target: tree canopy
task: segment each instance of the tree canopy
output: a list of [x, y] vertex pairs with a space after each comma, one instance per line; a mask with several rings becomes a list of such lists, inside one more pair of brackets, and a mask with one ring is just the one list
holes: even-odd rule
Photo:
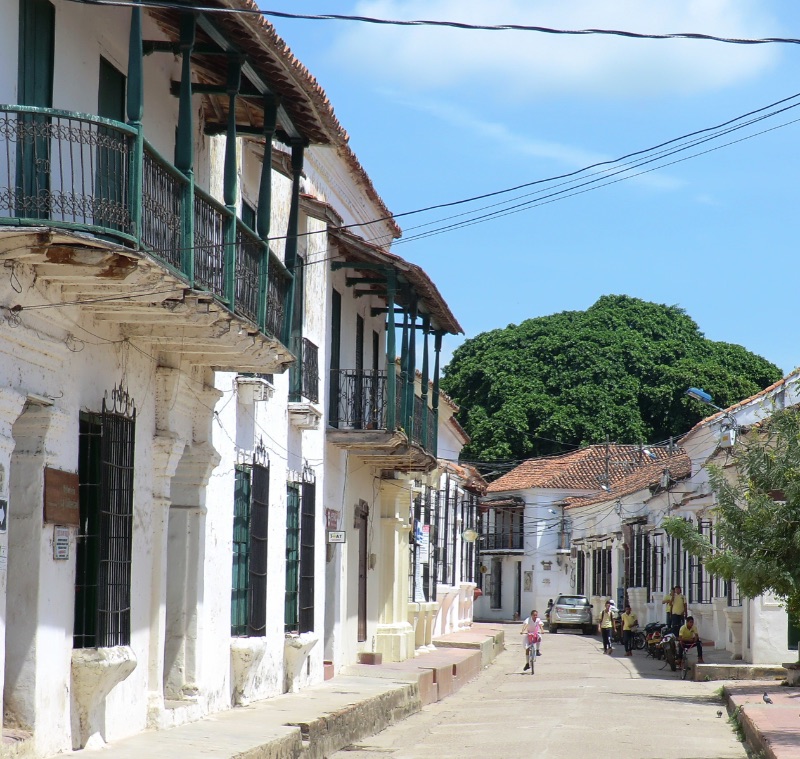
[[682, 540], [684, 547], [693, 555], [702, 557], [704, 566], [712, 573], [737, 582], [741, 596], [753, 598], [769, 592], [784, 600], [789, 614], [796, 623], [800, 623], [800, 410], [794, 408], [778, 411], [759, 427], [749, 432], [732, 450], [734, 469], [726, 471], [713, 465], [709, 466], [710, 480], [718, 502], [714, 509], [717, 535], [723, 548], [711, 544], [690, 522], [675, 517], [664, 520], [664, 527], [669, 534]]
[[460, 345], [444, 372], [442, 387], [462, 408], [458, 419], [473, 441], [463, 450], [463, 458], [483, 461], [524, 458], [567, 450], [574, 446], [611, 440], [622, 443], [655, 442], [683, 433], [701, 419], [707, 409], [683, 395], [689, 386], [703, 387], [723, 408], [755, 393], [782, 377], [780, 368], [737, 345], [708, 340], [683, 309], [624, 296], [604, 296], [585, 311], [567, 311], [480, 334]]

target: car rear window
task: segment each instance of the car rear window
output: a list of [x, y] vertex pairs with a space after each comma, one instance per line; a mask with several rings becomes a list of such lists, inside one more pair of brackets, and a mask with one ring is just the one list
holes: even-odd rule
[[562, 596], [558, 598], [556, 604], [564, 606], [587, 606], [588, 602], [585, 597], [571, 596]]

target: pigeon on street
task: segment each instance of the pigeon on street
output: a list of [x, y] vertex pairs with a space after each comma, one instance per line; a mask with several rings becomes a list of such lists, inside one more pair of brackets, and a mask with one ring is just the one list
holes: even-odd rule
[[722, 710], [718, 710], [716, 714], [718, 718], [721, 718], [723, 713]]
[[765, 704], [773, 704], [773, 702], [769, 695], [765, 691], [762, 698]]

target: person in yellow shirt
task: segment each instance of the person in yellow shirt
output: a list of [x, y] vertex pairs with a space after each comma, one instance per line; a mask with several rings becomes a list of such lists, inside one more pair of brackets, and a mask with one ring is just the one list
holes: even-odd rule
[[638, 625], [638, 620], [635, 614], [632, 613], [630, 605], [626, 605], [621, 616], [622, 624], [622, 638], [625, 649], [625, 656], [632, 656], [633, 646], [633, 634], [634, 630]]
[[686, 598], [682, 592], [681, 586], [677, 585], [673, 589], [671, 596], [670, 608], [670, 625], [676, 635], [683, 624], [685, 618], [688, 614], [688, 608]]
[[702, 649], [702, 643], [700, 639], [699, 632], [695, 626], [693, 616], [688, 616], [685, 623], [681, 626], [678, 635], [679, 640], [684, 649], [683, 656], [687, 651], [693, 647], [697, 647], [698, 661], [700, 664], [704, 663]]
[[670, 592], [666, 594], [662, 600], [662, 604], [664, 604], [666, 608], [666, 622], [669, 626], [671, 623], [671, 615], [672, 595], [674, 587]]
[[608, 599], [605, 603], [605, 607], [601, 613], [598, 623], [598, 632], [602, 635], [603, 645], [603, 654], [611, 654], [613, 650], [611, 642], [614, 620], [614, 614], [611, 607], [612, 601]]

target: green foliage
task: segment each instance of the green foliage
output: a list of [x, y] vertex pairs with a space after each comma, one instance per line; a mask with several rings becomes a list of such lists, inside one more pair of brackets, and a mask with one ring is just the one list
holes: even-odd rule
[[684, 546], [691, 554], [701, 557], [709, 571], [727, 580], [735, 579], [743, 596], [752, 598], [770, 592], [783, 599], [793, 620], [800, 623], [800, 409], [792, 408], [775, 412], [766, 423], [739, 440], [732, 454], [737, 476], [729, 469], [709, 466], [710, 479], [716, 498], [717, 534], [725, 547], [721, 550], [699, 534], [690, 523], [675, 517], [665, 520], [664, 527], [669, 534], [682, 540]]
[[656, 304], [625, 296], [604, 296], [584, 312], [564, 312], [481, 334], [459, 346], [445, 371], [441, 387], [462, 406], [459, 420], [473, 440], [462, 455], [472, 460], [516, 459], [566, 450], [575, 445], [603, 442], [607, 436], [616, 441], [634, 443], [664, 439], [685, 432], [698, 421], [706, 410], [683, 395], [688, 386], [704, 387], [724, 407], [752, 395], [781, 377], [778, 367], [736, 345], [708, 341], [693, 320], [679, 307]]

